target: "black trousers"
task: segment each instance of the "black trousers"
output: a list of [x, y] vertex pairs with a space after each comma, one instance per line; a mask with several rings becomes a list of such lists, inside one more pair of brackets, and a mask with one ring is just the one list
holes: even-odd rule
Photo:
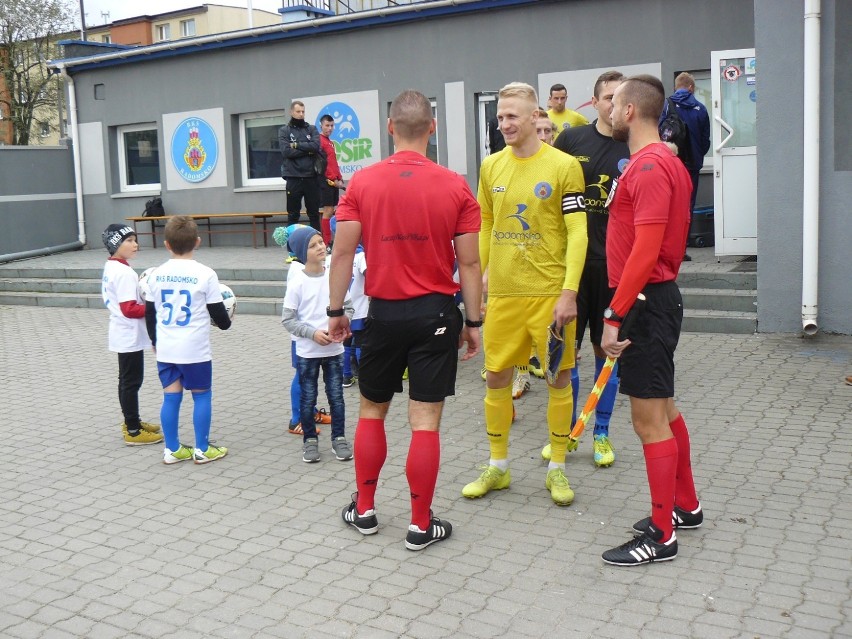
[[320, 203], [320, 193], [319, 184], [316, 177], [307, 178], [293, 177], [285, 177], [286, 181], [287, 199], [288, 225], [298, 223], [300, 217], [302, 200], [303, 198], [311, 227], [321, 232], [319, 209]]
[[140, 423], [138, 393], [143, 381], [144, 369], [144, 351], [118, 353], [119, 372], [118, 395], [125, 422], [129, 430], [134, 431], [140, 429]]

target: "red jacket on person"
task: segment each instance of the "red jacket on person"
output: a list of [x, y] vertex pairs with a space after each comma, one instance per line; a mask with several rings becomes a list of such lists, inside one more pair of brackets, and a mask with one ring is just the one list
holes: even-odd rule
[[322, 150], [324, 151], [327, 159], [327, 164], [325, 174], [326, 179], [334, 181], [342, 180], [342, 176], [340, 170], [336, 157], [336, 153], [332, 141], [324, 135], [320, 134], [320, 142]]

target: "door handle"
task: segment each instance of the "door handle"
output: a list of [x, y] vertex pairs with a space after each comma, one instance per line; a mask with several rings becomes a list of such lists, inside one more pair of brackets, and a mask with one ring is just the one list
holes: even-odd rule
[[735, 132], [733, 128], [720, 117], [715, 114], [714, 118], [721, 126], [723, 128], [727, 130], [728, 134], [715, 149], [715, 152], [719, 152], [725, 147], [728, 142], [733, 136]]

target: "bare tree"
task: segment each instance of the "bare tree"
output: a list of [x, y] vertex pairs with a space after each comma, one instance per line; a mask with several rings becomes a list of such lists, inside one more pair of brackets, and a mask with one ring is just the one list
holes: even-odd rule
[[51, 74], [46, 62], [61, 55], [56, 41], [72, 35], [77, 15], [75, 9], [68, 0], [0, 0], [0, 115], [11, 122], [11, 143], [15, 145], [28, 145], [31, 138], [57, 131], [62, 116], [58, 112], [62, 87], [61, 79]]

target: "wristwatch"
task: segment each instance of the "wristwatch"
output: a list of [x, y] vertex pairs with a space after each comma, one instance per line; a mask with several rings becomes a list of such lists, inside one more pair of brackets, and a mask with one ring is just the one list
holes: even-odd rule
[[478, 328], [482, 326], [483, 324], [483, 320], [473, 320], [465, 319], [464, 323], [466, 327], [474, 328]]
[[344, 308], [336, 309], [332, 309], [328, 305], [326, 312], [328, 317], [342, 317], [345, 313]]
[[603, 315], [604, 319], [619, 323], [623, 322], [623, 318], [616, 313], [610, 306], [604, 310]]

